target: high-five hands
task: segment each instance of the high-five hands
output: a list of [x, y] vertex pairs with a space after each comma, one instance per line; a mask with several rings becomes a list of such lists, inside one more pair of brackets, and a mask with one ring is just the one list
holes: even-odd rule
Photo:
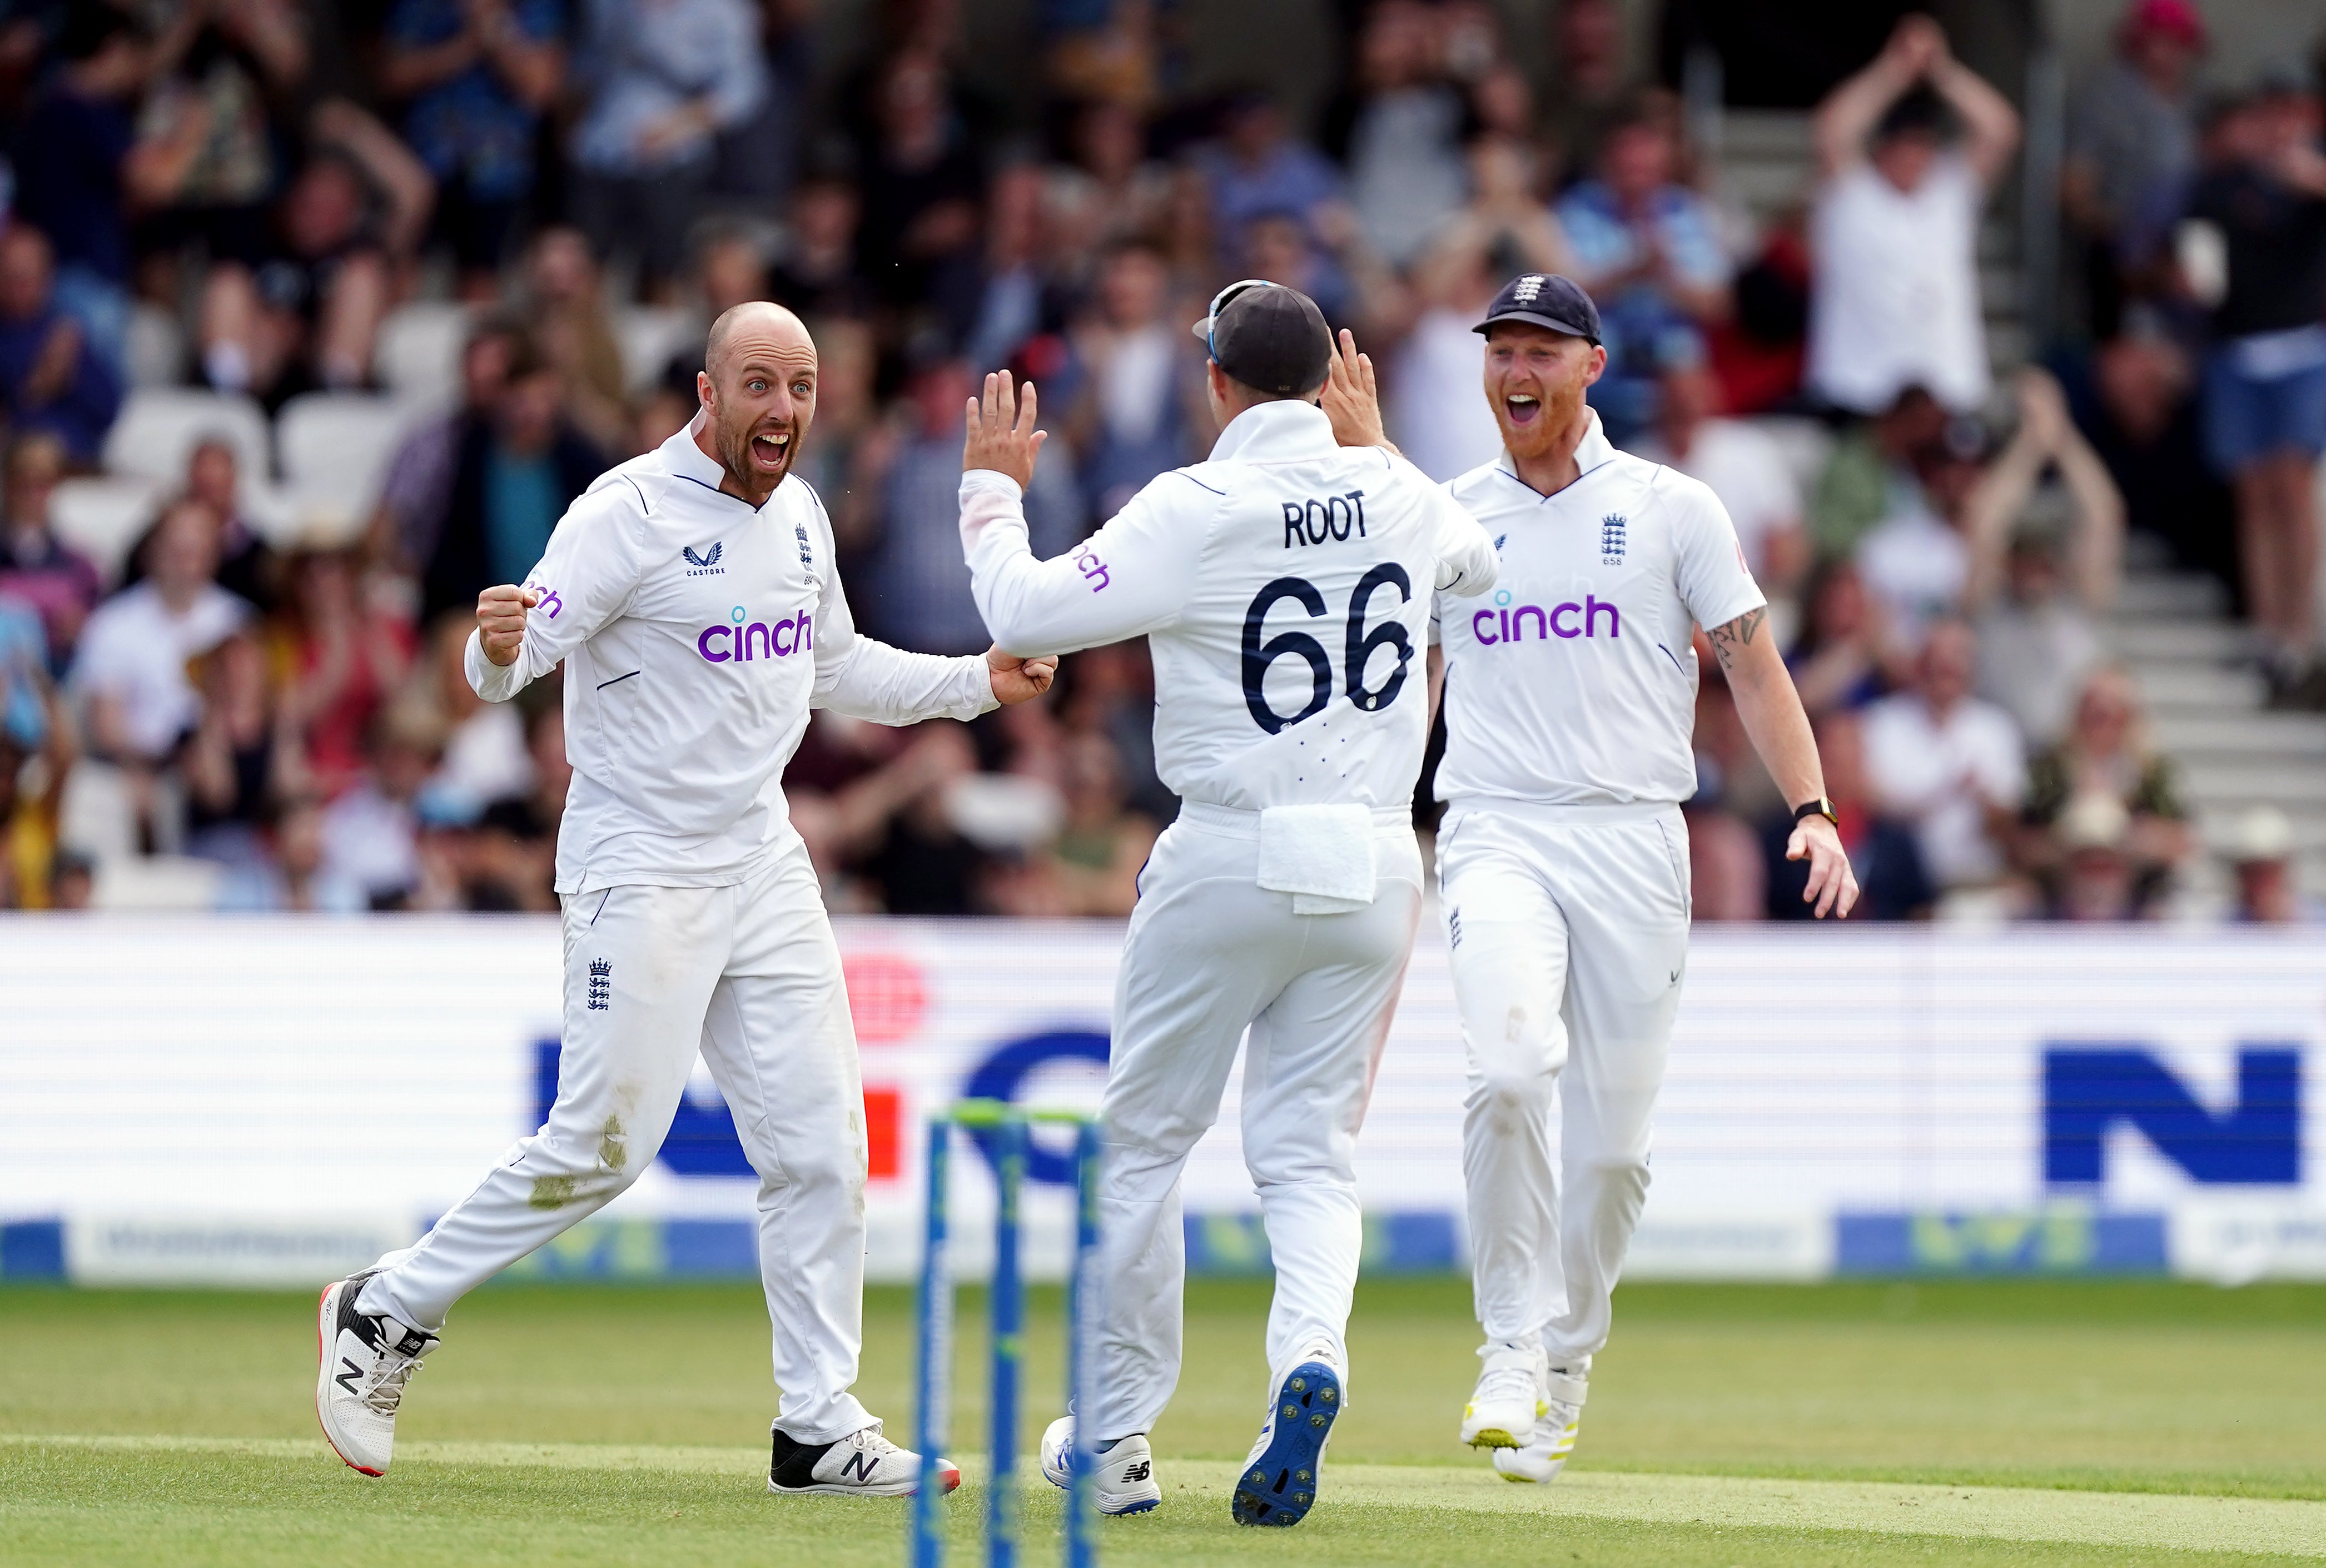
[[1036, 429], [1037, 394], [1033, 383], [1025, 384], [1022, 404], [1017, 396], [1009, 373], [1005, 370], [985, 376], [982, 397], [967, 399], [963, 472], [982, 469], [1003, 473], [1017, 482], [1022, 491], [1030, 486], [1039, 449], [1047, 438], [1047, 432]]
[[498, 666], [507, 666], [515, 663], [524, 637], [526, 612], [540, 602], [538, 595], [530, 589], [511, 585], [502, 585], [485, 589], [479, 596], [476, 616], [480, 631], [481, 650], [488, 661]]
[[1382, 446], [1396, 450], [1387, 439], [1379, 404], [1374, 368], [1369, 357], [1357, 351], [1352, 333], [1345, 328], [1339, 332], [1337, 349], [1328, 357], [1327, 378], [1320, 396], [1319, 407], [1328, 417], [1336, 443], [1342, 447]]

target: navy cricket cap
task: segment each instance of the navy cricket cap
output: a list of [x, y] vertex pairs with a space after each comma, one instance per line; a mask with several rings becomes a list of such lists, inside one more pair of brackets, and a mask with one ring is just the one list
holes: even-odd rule
[[1521, 321], [1583, 339], [1596, 347], [1601, 344], [1601, 324], [1596, 305], [1581, 286], [1563, 275], [1529, 273], [1513, 279], [1497, 293], [1483, 320], [1474, 329], [1482, 335], [1499, 321]]
[[1248, 280], [1229, 285], [1214, 297], [1207, 317], [1195, 324], [1194, 332], [1225, 374], [1244, 385], [1272, 394], [1305, 395], [1324, 385], [1333, 348], [1332, 336], [1317, 303], [1301, 291], [1261, 280]]

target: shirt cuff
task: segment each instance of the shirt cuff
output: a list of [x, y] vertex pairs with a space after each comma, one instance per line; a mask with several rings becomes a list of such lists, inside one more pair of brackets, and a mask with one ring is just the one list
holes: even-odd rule
[[998, 493], [1005, 495], [1013, 501], [1023, 501], [1023, 489], [1013, 478], [998, 470], [973, 469], [963, 472], [959, 493], [963, 501], [972, 495], [982, 493]]

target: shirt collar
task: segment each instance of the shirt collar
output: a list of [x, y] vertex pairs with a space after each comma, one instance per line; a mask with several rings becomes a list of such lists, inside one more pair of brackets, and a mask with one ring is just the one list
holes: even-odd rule
[[1283, 461], [1329, 454], [1338, 450], [1328, 418], [1317, 405], [1296, 400], [1277, 400], [1256, 404], [1235, 416], [1221, 432], [1208, 460]]
[[658, 450], [663, 462], [675, 476], [693, 480], [714, 490], [719, 489], [726, 476], [722, 466], [697, 445], [696, 435], [709, 417], [708, 411], [699, 408], [693, 419], [665, 441]]
[[[1596, 411], [1586, 406], [1588, 423], [1586, 432], [1577, 446], [1574, 455], [1578, 468], [1577, 481], [1619, 455], [1605, 435], [1600, 417]], [[1495, 459], [1495, 466], [1514, 478], [1519, 478], [1513, 459], [1506, 447]]]

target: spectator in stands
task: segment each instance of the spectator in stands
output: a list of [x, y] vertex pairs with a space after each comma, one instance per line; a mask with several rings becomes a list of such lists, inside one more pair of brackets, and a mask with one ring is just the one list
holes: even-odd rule
[[420, 792], [415, 806], [423, 821], [465, 829], [474, 825], [490, 803], [528, 793], [535, 782], [522, 710], [514, 702], [488, 703], [477, 695], [465, 675], [464, 648], [474, 626], [471, 617], [448, 616], [433, 627], [423, 661], [415, 664], [414, 679], [401, 700], [412, 703], [416, 714], [424, 701], [438, 725], [442, 741], [438, 765]]
[[602, 454], [567, 420], [559, 371], [522, 339], [512, 345], [506, 377], [488, 418], [469, 422], [457, 447], [442, 526], [422, 578], [424, 617], [431, 621], [448, 611], [470, 614], [481, 589], [497, 583], [521, 582], [539, 560], [552, 532], [570, 505], [607, 467]]
[[1103, 737], [1086, 732], [1067, 736], [1062, 747], [1065, 816], [1064, 826], [1043, 857], [1059, 895], [1063, 914], [1127, 918], [1138, 900], [1137, 878], [1160, 831], [1153, 821], [1129, 806], [1122, 763]]
[[584, 0], [577, 77], [585, 99], [572, 133], [573, 205], [580, 224], [601, 255], [636, 254], [651, 298], [668, 294], [684, 258], [685, 240], [713, 166], [717, 136], [756, 113], [768, 88], [756, 18], [746, 0]]
[[[2247, 608], [2265, 642], [2264, 664], [2275, 702], [2326, 708], [2326, 669], [2318, 660], [2315, 580], [2319, 564], [2318, 458], [2326, 448], [2326, 324], [2321, 324], [2320, 300], [2326, 297], [2326, 155], [2318, 149], [2318, 106], [2305, 81], [2272, 77], [2255, 95], [2248, 109], [2249, 133], [2236, 138], [2232, 156], [2207, 171], [2191, 194], [2181, 248], [2185, 281], [2210, 312], [2210, 351], [2205, 372], [2206, 440], [2211, 461], [2235, 486]], [[2219, 261], [2209, 268], [2198, 260], [2209, 254]]]
[[133, 808], [150, 830], [156, 830], [153, 782], [202, 717], [201, 696], [188, 678], [188, 662], [211, 650], [248, 622], [250, 606], [216, 583], [219, 526], [214, 515], [198, 500], [180, 499], [166, 509], [144, 547], [145, 579], [100, 604], [85, 626], [70, 675], [71, 687], [83, 707], [83, 728], [92, 756], [123, 769], [130, 787]]
[[[1860, 883], [1860, 899], [1852, 917], [1890, 922], [1928, 917], [1937, 895], [1923, 864], [1918, 836], [1911, 824], [1885, 813], [1874, 800], [1866, 775], [1863, 724], [1857, 713], [1838, 709], [1820, 714], [1813, 723], [1828, 796], [1836, 809], [1841, 838]], [[1807, 864], [1784, 858], [1794, 822], [1779, 817], [1769, 821], [1762, 837], [1767, 876], [1767, 918], [1778, 921], [1808, 921], [1813, 909], [1802, 897], [1809, 872]]]
[[363, 913], [369, 905], [362, 887], [328, 865], [323, 815], [320, 804], [311, 797], [287, 800], [269, 812], [264, 837], [265, 856], [230, 873], [221, 886], [218, 909], [231, 913], [310, 913], [349, 914]]
[[1568, 274], [1575, 266], [1558, 221], [1536, 195], [1536, 158], [1531, 149], [1503, 135], [1481, 135], [1468, 146], [1471, 199], [1439, 227], [1437, 237], [1410, 271], [1410, 294], [1419, 311], [1403, 339], [1384, 359], [1386, 410], [1394, 437], [1406, 455], [1431, 478], [1444, 482], [1500, 456], [1503, 440], [1492, 409], [1480, 395], [1485, 344], [1475, 327], [1513, 269]]
[[203, 504], [220, 521], [219, 539], [219, 563], [215, 576], [221, 586], [256, 607], [269, 608], [277, 597], [276, 561], [274, 552], [246, 508], [237, 448], [227, 439], [212, 436], [197, 441], [189, 455], [184, 495]]
[[2107, 794], [2079, 796], [2070, 803], [2052, 826], [2050, 840], [2056, 858], [2042, 880], [2042, 913], [2049, 919], [2080, 923], [2125, 921], [2145, 913], [2135, 862], [2127, 849], [2132, 824], [2123, 806]]
[[2266, 924], [2318, 923], [2326, 914], [2314, 900], [2304, 897], [2300, 886], [2293, 826], [2284, 812], [2274, 806], [2259, 805], [2247, 808], [2238, 818], [2227, 854], [2236, 883], [2236, 903], [2230, 918], [2243, 923]]
[[1976, 657], [1976, 640], [1968, 626], [1951, 618], [1932, 626], [1917, 662], [1911, 688], [1875, 703], [1866, 712], [1864, 738], [1866, 774], [1875, 808], [1912, 824], [1927, 871], [1936, 885], [1948, 891], [1996, 883], [2006, 870], [2003, 844], [2025, 793], [2026, 775], [2023, 747], [2009, 715], [1971, 695]]
[[1654, 417], [1658, 368], [1678, 356], [1701, 357], [1701, 333], [1726, 319], [1733, 306], [1728, 264], [1708, 202], [1676, 181], [1679, 153], [1670, 111], [1644, 97], [1630, 105], [1605, 127], [1594, 177], [1577, 184], [1556, 204], [1558, 219], [1575, 255], [1577, 280], [1597, 302], [1608, 358], [1607, 371], [1591, 389], [1591, 404], [1599, 411], [1610, 439], [1621, 445], [1643, 431]]
[[57, 48], [62, 62], [43, 85], [15, 138], [14, 212], [46, 234], [55, 248], [57, 301], [83, 328], [98, 354], [118, 372], [124, 365], [129, 307], [130, 255], [125, 203], [129, 195], [151, 196], [167, 189], [170, 172], [162, 144], [137, 141], [135, 106], [147, 81], [148, 50], [128, 14], [106, 5], [81, 5], [69, 9]]
[[0, 908], [43, 908], [56, 906], [53, 889], [60, 859], [59, 835], [62, 793], [76, 760], [74, 727], [66, 720], [54, 688], [43, 672], [27, 663], [16, 667], [26, 683], [39, 690], [43, 714], [38, 736], [32, 735], [27, 725], [13, 718], [0, 723]]
[[182, 0], [159, 8], [165, 17], [147, 65], [154, 82], [139, 121], [139, 138], [155, 150], [153, 166], [137, 196], [147, 212], [133, 239], [139, 252], [163, 255], [191, 246], [206, 256], [256, 264], [265, 248], [266, 205], [281, 181], [277, 147], [288, 127], [278, 123], [276, 107], [291, 101], [304, 85], [312, 61], [307, 30], [294, 0], [241, 0], [230, 5]]
[[266, 650], [259, 638], [245, 629], [229, 636], [199, 660], [201, 713], [184, 750], [183, 769], [187, 813], [187, 852], [232, 868], [264, 861], [268, 851], [262, 837], [283, 802], [292, 798], [305, 776], [296, 735], [280, 706], [271, 681]]
[[[1657, 420], [1651, 435], [1633, 447], [1639, 455], [1670, 466], [1705, 483], [1721, 501], [1735, 525], [1749, 567], [1772, 603], [1791, 607], [1806, 577], [1810, 554], [1800, 487], [1781, 448], [1760, 424], [1721, 417], [1721, 386], [1699, 354], [1684, 352], [1672, 357], [1662, 373]], [[1790, 636], [1789, 626], [1776, 628], [1781, 638]]]
[[1101, 264], [1092, 311], [1075, 329], [1072, 344], [1084, 379], [1063, 429], [1075, 452], [1080, 482], [1091, 516], [1108, 519], [1154, 476], [1189, 462], [1197, 422], [1191, 405], [1192, 345], [1184, 326], [1167, 315], [1168, 274], [1162, 255], [1148, 243], [1133, 240], [1112, 246]]
[[1164, 227], [1171, 181], [1168, 169], [1148, 157], [1146, 128], [1136, 109], [1118, 100], [1102, 100], [1084, 106], [1075, 118], [1071, 138], [1072, 163], [1054, 166], [1049, 172], [1048, 204], [1061, 238], [1060, 270], [1067, 276], [1082, 277], [1105, 246], [1135, 238], [1154, 239]]
[[55, 302], [51, 249], [40, 230], [18, 222], [0, 234], [0, 394], [5, 394], [8, 421], [18, 432], [43, 431], [55, 436], [76, 464], [93, 465], [100, 454], [104, 437], [121, 404], [122, 386], [118, 373], [96, 352], [86, 329]]
[[1987, 438], [1980, 422], [1968, 415], [1949, 421], [1943, 437], [1913, 455], [1914, 487], [1898, 498], [1901, 505], [1859, 542], [1856, 560], [1867, 589], [1883, 604], [1892, 630], [1907, 647], [1917, 647], [1932, 620], [1961, 611], [1970, 578], [1972, 517], [1988, 463]]
[[1391, 265], [1404, 269], [1430, 246], [1439, 226], [1462, 203], [1467, 175], [1461, 143], [1466, 110], [1462, 93], [1446, 78], [1440, 19], [1419, 0], [1375, 0], [1366, 12], [1355, 42], [1354, 82], [1326, 116], [1326, 146], [1347, 169], [1349, 196], [1369, 247]]
[[375, 719], [368, 745], [367, 771], [327, 806], [322, 822], [326, 865], [337, 876], [356, 883], [372, 908], [406, 908], [422, 880], [416, 801], [437, 764], [442, 733], [432, 719], [410, 702], [390, 706]]
[[915, 48], [900, 51], [883, 63], [876, 78], [875, 124], [861, 156], [862, 214], [858, 234], [859, 270], [884, 302], [907, 311], [949, 286], [943, 274], [973, 268], [984, 174], [976, 146], [958, 109], [945, 63], [929, 49]]
[[[1970, 573], [1964, 603], [1979, 634], [1978, 694], [2010, 711], [2031, 745], [2047, 745], [2063, 732], [2086, 677], [2103, 659], [2102, 639], [2095, 620], [2113, 605], [2121, 571], [2124, 506], [2100, 460], [2075, 430], [2056, 382], [2041, 370], [2028, 369], [2019, 378], [2020, 424], [2011, 441], [1982, 480], [1969, 509]], [[2055, 466], [2063, 481], [2070, 508], [2063, 540], [2032, 532], [2022, 524], [2025, 510], [2046, 468]]]
[[469, 429], [488, 419], [507, 383], [510, 364], [521, 353], [532, 358], [523, 329], [512, 317], [487, 316], [472, 328], [461, 349], [459, 377], [460, 402], [453, 409], [416, 424], [388, 462], [372, 534], [374, 556], [406, 575], [418, 577], [434, 552], [451, 498], [462, 437]]
[[462, 297], [481, 302], [492, 299], [519, 218], [535, 183], [535, 154], [540, 118], [560, 92], [563, 78], [563, 8], [557, 0], [395, 0], [385, 22], [381, 83], [387, 97], [406, 102], [404, 135], [438, 184], [434, 227], [453, 253]]
[[[1977, 233], [1981, 209], [2018, 144], [2018, 116], [2003, 97], [1950, 55], [1943, 32], [1928, 16], [1906, 15], [1875, 60], [1833, 91], [1817, 111], [1816, 137], [1821, 182], [1811, 228], [1815, 266], [1806, 378], [1810, 391], [1846, 410], [1870, 414], [1887, 407], [1909, 386], [1924, 385], [1950, 409], [1975, 410], [1987, 394], [1988, 371], [1977, 270]], [[1965, 133], [1959, 148], [1953, 142], [1957, 121]]]
[[[964, 361], [933, 352], [908, 384], [911, 425], [881, 481], [877, 537], [869, 543], [869, 591], [855, 611], [886, 642], [917, 652], [958, 654], [991, 645], [973, 599], [958, 538], [962, 412], [977, 382]], [[1065, 464], [1038, 470], [1025, 499], [1035, 554], [1045, 560], [1061, 553], [1084, 534], [1083, 507]]]
[[1912, 504], [1920, 487], [1914, 470], [1915, 457], [1945, 437], [1948, 412], [1926, 388], [1917, 385], [1904, 387], [1879, 416], [1842, 433], [1812, 489], [1810, 515], [1813, 545], [1821, 561], [1853, 557], [1863, 538], [1887, 517]]
[[1065, 308], [1050, 288], [1043, 212], [1044, 175], [1037, 166], [1021, 163], [1001, 170], [991, 182], [984, 212], [984, 243], [976, 266], [958, 269], [947, 279], [958, 290], [945, 303], [952, 333], [972, 368], [981, 373], [1014, 365], [1025, 367], [1020, 357], [1037, 336], [1047, 335], [1055, 348]]
[[2200, 403], [2192, 394], [2193, 378], [2189, 355], [2162, 329], [2153, 311], [2135, 311], [2128, 314], [2123, 332], [2096, 348], [2088, 365], [2067, 361], [2061, 371], [2073, 419], [2106, 468], [2124, 505], [2126, 528], [2164, 543], [2179, 568], [2210, 574], [2239, 592], [2235, 506], [2228, 487], [2204, 458]]
[[1233, 97], [1223, 110], [1219, 137], [1198, 150], [1192, 162], [1211, 194], [1211, 229], [1223, 249], [1219, 263], [1233, 273], [1247, 247], [1247, 232], [1262, 218], [1289, 217], [1302, 226], [1304, 240], [1313, 246], [1321, 237], [1317, 226], [1323, 209], [1342, 203], [1341, 172], [1320, 152], [1290, 135], [1282, 109], [1264, 93], [1246, 91]]
[[1545, 127], [1552, 159], [1553, 188], [1564, 187], [1597, 165], [1607, 125], [1622, 109], [1627, 88], [1623, 13], [1614, 0], [1564, 0], [1554, 25], [1556, 78], [1544, 99], [1548, 113]]
[[625, 363], [606, 300], [600, 270], [582, 231], [563, 226], [543, 229], [527, 249], [524, 278], [525, 317], [534, 348], [561, 377], [567, 415], [603, 450], [621, 450], [630, 438], [626, 395], [628, 380]]
[[0, 550], [0, 594], [31, 606], [40, 616], [46, 637], [47, 668], [51, 676], [60, 677], [69, 666], [75, 644], [102, 590], [98, 571], [86, 557], [57, 538], [51, 525], [51, 499], [66, 465], [65, 449], [51, 434], [36, 433], [16, 437], [7, 447], [5, 469], [0, 471], [0, 508], [5, 508], [5, 548]]
[[252, 394], [274, 408], [302, 391], [357, 388], [368, 379], [378, 326], [391, 301], [391, 279], [385, 232], [363, 171], [345, 156], [331, 153], [308, 162], [285, 194], [274, 229], [254, 264], [230, 258], [213, 265], [203, 291], [200, 328], [203, 374], [209, 385], [221, 392]]
[[795, 187], [790, 201], [783, 246], [770, 274], [768, 297], [814, 321], [866, 314], [872, 300], [856, 263], [856, 239], [863, 201], [852, 182], [828, 172], [810, 175]]
[[273, 629], [274, 659], [285, 684], [282, 705], [284, 719], [298, 738], [306, 784], [328, 803], [351, 785], [366, 770], [365, 745], [381, 710], [407, 676], [416, 641], [408, 622], [385, 609], [364, 591], [357, 558], [350, 551], [322, 549], [297, 552], [285, 565], [286, 591]]
[[2091, 327], [2096, 338], [2112, 338], [2118, 329], [2124, 292], [2119, 270], [2127, 229], [2154, 190], [2184, 185], [2194, 169], [2196, 154], [2192, 76], [2207, 44], [2203, 18], [2191, 0], [2131, 0], [2117, 26], [2115, 56], [2093, 73], [2073, 104], [2061, 172], [2062, 207], [2080, 243]]
[[2132, 877], [2134, 902], [2145, 906], [2165, 889], [2175, 868], [2190, 854], [2191, 840], [2172, 763], [2151, 745], [2136, 688], [2123, 671], [2110, 667], [2095, 672], [2081, 691], [2069, 733], [2057, 744], [2037, 754], [2029, 765], [2019, 845], [2021, 862], [2060, 899], [2062, 872], [2079, 847], [2066, 829], [2078, 804], [2095, 798], [2104, 801], [2120, 821], [2118, 830], [2100, 834], [2097, 817], [2084, 824], [2092, 848], [2105, 847], [2123, 858]]
[[1905, 682], [1911, 669], [1911, 653], [1894, 637], [1883, 606], [1868, 592], [1854, 561], [1842, 559], [1824, 561], [1813, 571], [1804, 595], [1805, 608], [1801, 634], [1786, 658], [1805, 707], [1812, 718], [1832, 710], [1862, 708]]
[[873, 394], [879, 349], [870, 325], [861, 320], [844, 318], [817, 323], [818, 371], [813, 439], [794, 460], [794, 471], [817, 493], [831, 520], [845, 580], [853, 580], [853, 564], [878, 533], [878, 497], [881, 477], [894, 454], [898, 436], [893, 425], [883, 422]]

